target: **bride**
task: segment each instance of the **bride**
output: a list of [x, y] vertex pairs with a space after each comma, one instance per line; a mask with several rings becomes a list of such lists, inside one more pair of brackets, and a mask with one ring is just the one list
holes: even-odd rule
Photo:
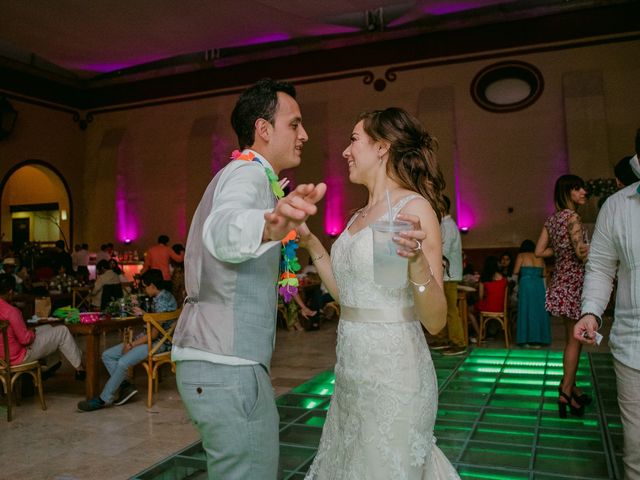
[[[350, 182], [365, 185], [369, 193], [367, 205], [355, 213], [333, 246], [331, 259], [318, 239], [303, 225], [300, 229], [300, 245], [307, 249], [324, 283], [341, 306], [341, 316], [338, 328], [335, 390], [327, 416], [317, 455], [305, 479], [382, 480], [459, 479], [456, 471], [436, 445], [433, 430], [437, 408], [437, 384], [434, 369], [421, 324], [432, 334], [445, 327], [447, 306], [443, 290], [442, 252], [439, 223], [444, 182], [434, 154], [435, 141], [414, 117], [398, 107], [363, 114], [353, 129], [349, 145], [342, 154], [348, 162]], [[371, 222], [388, 219], [386, 190], [390, 192], [395, 218], [413, 223], [413, 228], [396, 238], [397, 254], [408, 259], [408, 276], [406, 284], [400, 288], [382, 287], [374, 284]]]

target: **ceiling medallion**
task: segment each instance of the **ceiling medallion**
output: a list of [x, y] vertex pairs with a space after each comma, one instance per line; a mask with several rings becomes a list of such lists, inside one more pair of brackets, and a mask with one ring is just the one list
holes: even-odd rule
[[472, 98], [482, 108], [491, 112], [502, 113], [517, 111], [526, 108], [535, 102], [543, 92], [544, 80], [540, 71], [532, 65], [524, 62], [516, 61], [505, 61], [490, 65], [479, 72], [473, 80], [470, 89]]

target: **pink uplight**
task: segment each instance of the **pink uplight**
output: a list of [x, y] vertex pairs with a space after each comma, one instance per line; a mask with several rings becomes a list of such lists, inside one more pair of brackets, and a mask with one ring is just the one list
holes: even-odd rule
[[126, 193], [121, 192], [121, 188], [118, 188], [116, 195], [116, 233], [119, 240], [125, 243], [129, 242], [130, 243], [138, 237], [138, 229], [137, 220], [128, 210], [128, 202], [126, 197]]
[[127, 239], [131, 242], [138, 238], [138, 219], [132, 210], [132, 204], [130, 196], [135, 196], [137, 191], [131, 183], [127, 172], [130, 164], [128, 161], [129, 154], [126, 143], [120, 145], [118, 151], [115, 202], [115, 209], [116, 235], [117, 239], [124, 243]]
[[339, 235], [344, 228], [344, 216], [343, 212], [344, 200], [343, 187], [342, 185], [343, 179], [339, 177], [330, 177], [325, 180], [327, 187], [327, 192], [325, 198], [325, 231], [328, 235], [333, 237]]

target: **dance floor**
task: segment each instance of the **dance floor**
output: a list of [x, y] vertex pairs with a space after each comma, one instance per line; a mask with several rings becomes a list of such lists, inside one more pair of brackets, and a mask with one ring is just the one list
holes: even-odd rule
[[[433, 353], [438, 378], [440, 397], [435, 433], [438, 445], [457, 468], [462, 479], [541, 479], [621, 479], [622, 433], [616, 399], [615, 378], [611, 355], [602, 353], [583, 354], [577, 381], [595, 399], [583, 418], [571, 417], [563, 420], [558, 418], [557, 387], [562, 375], [562, 353], [542, 350], [501, 350], [476, 348], [466, 356], [447, 357]], [[334, 383], [333, 372], [324, 372], [277, 399], [280, 421], [282, 479], [302, 479], [312, 461], [316, 451]], [[205, 479], [206, 464], [201, 446], [198, 442], [133, 477], [137, 480]]]

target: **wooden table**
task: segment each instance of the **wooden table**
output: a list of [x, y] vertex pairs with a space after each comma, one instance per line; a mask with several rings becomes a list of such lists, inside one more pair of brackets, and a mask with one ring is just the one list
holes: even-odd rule
[[86, 398], [89, 399], [96, 397], [101, 392], [100, 379], [100, 368], [101, 362], [100, 341], [100, 337], [102, 333], [114, 331], [129, 327], [145, 325], [142, 317], [131, 317], [117, 318], [118, 317], [89, 324], [66, 324], [72, 334], [77, 335], [86, 335], [86, 341], [85, 364], [86, 370]]

